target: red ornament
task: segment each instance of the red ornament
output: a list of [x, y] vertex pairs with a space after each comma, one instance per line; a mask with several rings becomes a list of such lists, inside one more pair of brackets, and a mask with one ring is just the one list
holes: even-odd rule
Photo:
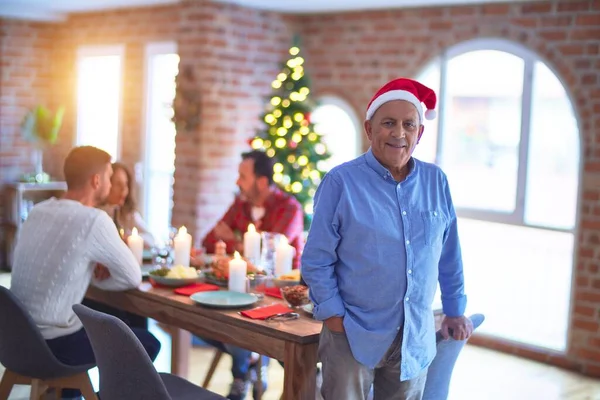
[[297, 143], [293, 141], [291, 141], [288, 143], [288, 147], [292, 149], [295, 149], [297, 147]]
[[250, 146], [251, 146], [253, 141], [254, 141], [254, 138], [250, 138], [247, 140], [247, 144]]
[[311, 113], [309, 112], [305, 114], [305, 118], [310, 124], [311, 122], [310, 117], [311, 119]]

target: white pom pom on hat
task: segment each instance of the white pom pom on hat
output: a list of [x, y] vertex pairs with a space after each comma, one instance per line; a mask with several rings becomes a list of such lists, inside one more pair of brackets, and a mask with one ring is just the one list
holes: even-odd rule
[[[407, 78], [398, 78], [389, 82], [378, 90], [371, 100], [367, 108], [366, 116], [366, 120], [370, 120], [380, 106], [390, 101], [397, 100], [402, 100], [407, 101], [415, 106], [419, 114], [421, 121], [425, 119], [429, 120], [436, 119], [437, 113], [435, 110], [437, 98], [435, 92], [426, 86], [414, 80]], [[423, 110], [422, 102], [426, 107], [426, 111]]]

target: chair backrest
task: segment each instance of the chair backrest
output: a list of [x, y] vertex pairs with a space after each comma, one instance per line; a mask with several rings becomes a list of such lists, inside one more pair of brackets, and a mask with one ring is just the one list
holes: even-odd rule
[[[429, 368], [427, 375], [427, 379], [423, 397], [423, 400], [446, 400], [448, 396], [450, 381], [455, 364], [459, 354], [468, 340], [456, 340], [452, 338], [444, 340], [440, 331], [436, 332], [437, 351], [436, 355]], [[475, 314], [470, 316], [474, 330], [478, 328], [485, 319], [484, 315], [480, 314]]]
[[104, 400], [119, 400], [123, 399], [140, 400], [167, 400], [171, 399], [161, 379], [147, 353], [140, 342], [127, 325], [117, 318], [91, 309], [82, 305], [78, 304], [73, 306], [74, 311], [82, 322], [90, 340], [99, 370], [100, 382], [100, 397]]
[[71, 367], [64, 365], [54, 356], [31, 317], [22, 304], [9, 289], [0, 286], [0, 364], [13, 372], [21, 375], [38, 379], [48, 379], [65, 376], [71, 373]]

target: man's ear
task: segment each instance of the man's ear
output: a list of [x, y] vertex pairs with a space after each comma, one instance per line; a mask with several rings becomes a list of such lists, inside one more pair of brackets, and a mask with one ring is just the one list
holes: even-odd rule
[[100, 179], [100, 174], [93, 174], [91, 182], [93, 189], [97, 189], [100, 185], [101, 177]]
[[372, 130], [371, 121], [369, 120], [365, 120], [364, 123], [364, 129], [369, 141], [372, 141]]
[[269, 185], [269, 181], [267, 177], [261, 176], [262, 177], [258, 177], [256, 181], [259, 188], [260, 189], [266, 189]]
[[420, 131], [418, 135], [417, 144], [419, 143], [424, 132], [424, 125], [421, 125], [420, 127]]

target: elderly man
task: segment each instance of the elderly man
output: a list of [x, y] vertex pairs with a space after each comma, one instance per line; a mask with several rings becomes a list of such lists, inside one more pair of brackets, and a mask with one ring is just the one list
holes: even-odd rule
[[[431, 306], [439, 279], [445, 316], [441, 327], [445, 336], [451, 328], [456, 339], [466, 339], [472, 332], [472, 324], [464, 315], [467, 300], [464, 291], [463, 272], [456, 217], [446, 176], [438, 167], [412, 158], [412, 154], [423, 133], [423, 117], [435, 118], [435, 93], [420, 83], [409, 79], [401, 78], [389, 82], [378, 91], [368, 105], [364, 127], [372, 148], [358, 158], [333, 169], [323, 178], [315, 197], [315, 213], [302, 259], [302, 274], [310, 289], [315, 318], [324, 321], [320, 339], [319, 355], [323, 365], [323, 381], [322, 392], [324, 399], [366, 399], [372, 384], [375, 399], [421, 399], [426, 378], [426, 371], [435, 354], [435, 330]], [[423, 112], [422, 101], [427, 107], [427, 112]]]

